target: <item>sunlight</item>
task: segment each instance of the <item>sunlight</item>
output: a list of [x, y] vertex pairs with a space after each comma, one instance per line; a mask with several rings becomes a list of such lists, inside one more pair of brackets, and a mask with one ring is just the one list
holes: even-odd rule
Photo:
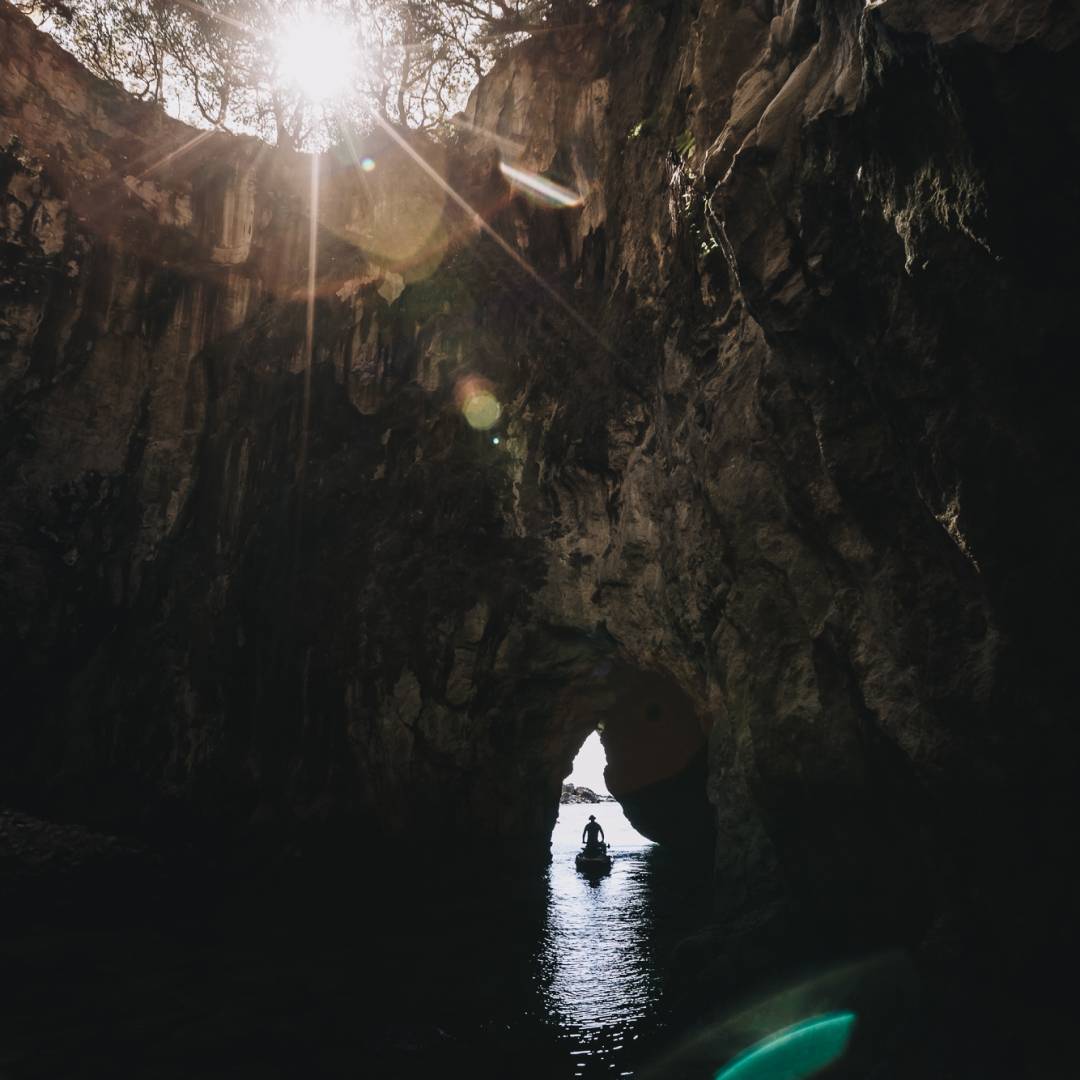
[[320, 156], [314, 153], [311, 157], [309, 222], [308, 272], [305, 326], [304, 365], [304, 385], [299, 464], [299, 475], [302, 481], [305, 474], [310, 423], [312, 366], [314, 351], [316, 290], [318, 259], [319, 190]]
[[393, 126], [376, 113], [372, 113], [372, 118], [378, 125], [446, 194], [452, 201], [465, 211], [476, 227], [493, 241], [499, 249], [536, 282], [559, 307], [564, 311], [608, 354], [614, 355], [612, 348], [592, 323], [588, 320], [571, 304], [517, 251], [472, 207], [468, 201], [428, 164], [420, 154], [397, 132]]
[[297, 88], [310, 102], [324, 102], [345, 92], [356, 75], [359, 65], [359, 51], [352, 28], [343, 21], [317, 11], [310, 10], [290, 18], [282, 24], [275, 37], [275, 50], [281, 79], [286, 85]]
[[571, 773], [566, 781], [577, 786], [585, 786], [600, 795], [610, 795], [604, 780], [604, 771], [606, 764], [606, 756], [598, 731], [593, 731], [585, 741], [574, 760]]
[[500, 162], [500, 170], [512, 183], [526, 192], [542, 205], [563, 208], [573, 208], [581, 205], [584, 200], [580, 193], [557, 183], [539, 174], [512, 166], [505, 162]]

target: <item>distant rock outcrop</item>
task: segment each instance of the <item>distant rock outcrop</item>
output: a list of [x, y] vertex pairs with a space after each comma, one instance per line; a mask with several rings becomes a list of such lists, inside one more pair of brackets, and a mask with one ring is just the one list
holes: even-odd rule
[[587, 804], [614, 801], [612, 797], [600, 795], [588, 787], [575, 785], [570, 783], [563, 783], [560, 803], [565, 804]]

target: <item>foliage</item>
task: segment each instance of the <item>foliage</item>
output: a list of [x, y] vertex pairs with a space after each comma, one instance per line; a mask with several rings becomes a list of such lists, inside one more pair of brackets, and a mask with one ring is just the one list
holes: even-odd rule
[[719, 239], [713, 230], [711, 222], [712, 216], [709, 202], [702, 189], [700, 177], [691, 169], [686, 168], [684, 178], [688, 186], [683, 190], [680, 199], [680, 212], [697, 246], [697, 252], [700, 257], [707, 258], [720, 249]]
[[696, 140], [692, 131], [688, 128], [676, 138], [674, 149], [678, 157], [683, 160], [687, 160], [693, 156], [696, 146]]
[[[593, 0], [310, 0], [302, 4], [261, 0], [16, 0], [16, 6], [31, 15], [94, 73], [117, 82], [140, 98], [160, 103], [169, 113], [194, 124], [257, 134], [277, 144], [298, 148], [336, 143], [338, 126], [363, 127], [379, 121], [427, 131], [438, 129], [461, 106], [474, 83], [507, 48], [532, 32], [577, 20]], [[279, 48], [289, 20], [331, 19], [353, 43], [358, 61], [351, 83], [331, 100], [314, 102], [284, 77]]]

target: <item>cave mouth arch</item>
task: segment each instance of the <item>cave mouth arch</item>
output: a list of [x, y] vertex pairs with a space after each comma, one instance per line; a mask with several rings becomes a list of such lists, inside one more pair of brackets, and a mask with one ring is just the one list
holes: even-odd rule
[[[593, 732], [599, 733], [606, 760], [604, 783], [633, 827], [645, 837], [673, 850], [697, 850], [713, 841], [714, 816], [707, 797], [707, 723], [688, 694], [667, 671], [638, 667], [624, 659], [604, 659], [566, 686], [557, 705], [561, 722], [555, 727], [560, 737], [554, 756], [559, 791], [583, 745]], [[549, 821], [553, 827], [559, 808], [554, 805]]]

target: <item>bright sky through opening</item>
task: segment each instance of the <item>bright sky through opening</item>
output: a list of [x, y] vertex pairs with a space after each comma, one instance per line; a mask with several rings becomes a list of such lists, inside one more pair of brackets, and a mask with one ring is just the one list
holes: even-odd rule
[[604, 782], [603, 772], [607, 761], [599, 733], [595, 731], [589, 735], [575, 759], [573, 763], [572, 771], [567, 781], [575, 785], [589, 788], [598, 794], [610, 794]]
[[276, 35], [275, 48], [281, 79], [298, 90], [311, 102], [322, 102], [344, 93], [357, 73], [358, 54], [353, 34], [345, 23], [315, 11], [298, 15], [284, 22]]

